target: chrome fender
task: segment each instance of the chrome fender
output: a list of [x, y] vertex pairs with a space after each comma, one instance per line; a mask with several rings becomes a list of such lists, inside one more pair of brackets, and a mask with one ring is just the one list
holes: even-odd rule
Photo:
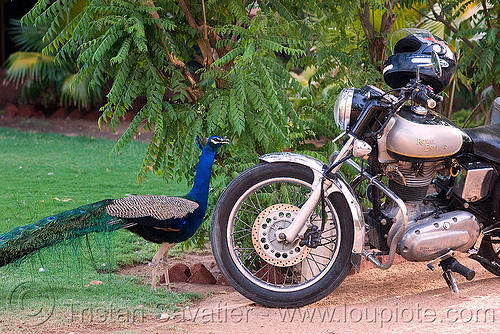
[[[359, 203], [352, 189], [349, 185], [340, 175], [336, 174], [334, 178], [330, 179], [332, 181], [332, 185], [326, 190], [326, 195], [336, 192], [342, 193], [348, 203], [353, 221], [354, 233], [354, 239], [351, 260], [358, 271], [362, 253], [365, 242], [364, 217]], [[269, 154], [259, 157], [261, 161], [269, 163], [287, 162], [299, 164], [308, 167], [313, 171], [314, 177], [313, 186], [317, 185], [324, 171], [328, 166], [321, 161], [312, 157], [300, 154], [287, 152]]]

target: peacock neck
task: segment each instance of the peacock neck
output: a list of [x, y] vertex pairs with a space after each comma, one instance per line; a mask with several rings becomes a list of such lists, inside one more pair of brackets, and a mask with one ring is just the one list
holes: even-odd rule
[[191, 190], [187, 195], [195, 200], [200, 206], [200, 208], [206, 208], [208, 200], [208, 196], [212, 167], [215, 155], [215, 153], [208, 149], [204, 149], [201, 155], [197, 166], [196, 173], [193, 186]]

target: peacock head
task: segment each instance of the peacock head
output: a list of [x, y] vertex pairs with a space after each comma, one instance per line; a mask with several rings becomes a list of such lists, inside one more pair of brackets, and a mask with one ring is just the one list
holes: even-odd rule
[[228, 138], [224, 138], [217, 136], [212, 136], [207, 139], [205, 139], [202, 143], [198, 135], [196, 138], [198, 146], [202, 151], [205, 149], [212, 150], [210, 151], [216, 152], [218, 148], [224, 144], [228, 144], [229, 142]]

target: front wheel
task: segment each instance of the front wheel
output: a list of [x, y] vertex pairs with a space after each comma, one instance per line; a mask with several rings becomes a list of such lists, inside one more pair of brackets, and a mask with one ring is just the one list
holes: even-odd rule
[[[277, 242], [276, 232], [289, 226], [310, 194], [314, 177], [310, 168], [292, 163], [263, 163], [252, 167], [242, 173], [229, 184], [217, 202], [212, 219], [211, 236], [213, 254], [223, 275], [236, 290], [246, 297], [262, 305], [272, 307], [298, 307], [313, 303], [327, 296], [345, 279], [351, 267], [350, 258], [353, 242], [353, 223], [347, 202], [341, 193], [333, 193], [326, 201], [326, 223], [319, 246], [315, 248], [300, 245], [298, 240], [292, 243]], [[310, 219], [310, 223], [320, 228], [322, 221], [320, 204]]]

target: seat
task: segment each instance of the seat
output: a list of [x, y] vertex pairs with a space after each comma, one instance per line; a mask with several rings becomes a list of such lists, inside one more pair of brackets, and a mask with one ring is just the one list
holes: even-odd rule
[[494, 124], [477, 127], [478, 128], [463, 129], [465, 133], [467, 133], [471, 139], [473, 143], [473, 152], [479, 156], [495, 162], [500, 163], [500, 124]]

